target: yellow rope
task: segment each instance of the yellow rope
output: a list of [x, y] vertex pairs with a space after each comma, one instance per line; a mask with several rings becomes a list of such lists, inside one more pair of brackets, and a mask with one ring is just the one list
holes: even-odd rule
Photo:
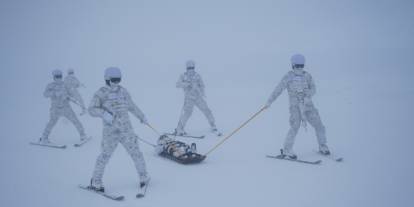
[[224, 138], [216, 145], [205, 154], [205, 156], [206, 156], [216, 149], [219, 146], [232, 136], [248, 123], [263, 111], [268, 108], [266, 106], [262, 108], [257, 112], [250, 118], [246, 121], [239, 127], [227, 136]]

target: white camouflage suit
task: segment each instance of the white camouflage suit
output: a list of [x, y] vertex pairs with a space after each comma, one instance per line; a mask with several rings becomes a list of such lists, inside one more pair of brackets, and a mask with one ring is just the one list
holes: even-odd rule
[[88, 109], [91, 116], [104, 118], [104, 113], [109, 113], [113, 115], [113, 119], [112, 124], [103, 120], [103, 137], [101, 145], [101, 152], [96, 161], [95, 169], [93, 175], [92, 181], [94, 186], [101, 186], [105, 167], [118, 144], [121, 143], [132, 158], [140, 180], [147, 176], [146, 165], [141, 151], [140, 150], [138, 142], [138, 137], [134, 132], [130, 121], [128, 112], [130, 112], [143, 122], [146, 123], [146, 118], [140, 109], [135, 105], [126, 89], [120, 86], [112, 87], [106, 86], [101, 88], [95, 93]]
[[290, 129], [286, 137], [284, 145], [284, 149], [292, 150], [295, 140], [295, 138], [302, 122], [306, 127], [306, 121], [310, 123], [315, 129], [317, 138], [319, 145], [326, 144], [327, 141], [325, 133], [325, 128], [321, 120], [317, 109], [315, 108], [311, 99], [316, 92], [315, 84], [311, 76], [308, 72], [304, 71], [300, 74], [296, 74], [294, 71], [289, 71], [283, 78], [280, 82], [276, 87], [271, 95], [268, 100], [267, 105], [270, 106], [283, 91], [286, 87], [289, 96], [290, 110]]
[[193, 70], [189, 70], [182, 74], [176, 84], [176, 88], [183, 88], [185, 94], [185, 98], [183, 107], [181, 113], [180, 119], [177, 127], [177, 131], [184, 131], [184, 128], [188, 120], [192, 114], [194, 106], [198, 107], [206, 117], [212, 129], [216, 128], [215, 124], [215, 120], [213, 115], [206, 102], [204, 99], [205, 95], [205, 86], [202, 79], [200, 75]]
[[83, 100], [78, 90], [78, 89], [80, 86], [81, 85], [79, 80], [77, 79], [75, 75], [71, 74], [69, 74], [65, 77], [64, 82], [65, 84], [70, 91], [71, 94], [73, 94], [74, 98], [78, 103], [81, 107], [83, 109], [85, 109], [86, 108]]
[[63, 116], [65, 117], [73, 123], [79, 133], [81, 138], [85, 138], [85, 132], [83, 127], [81, 123], [78, 119], [72, 108], [69, 103], [69, 101], [74, 99], [73, 95], [68, 89], [64, 83], [61, 79], [59, 79], [47, 85], [47, 86], [44, 92], [44, 96], [51, 99], [50, 119], [44, 131], [41, 139], [48, 140], [48, 137], [52, 129], [55, 125], [60, 117]]

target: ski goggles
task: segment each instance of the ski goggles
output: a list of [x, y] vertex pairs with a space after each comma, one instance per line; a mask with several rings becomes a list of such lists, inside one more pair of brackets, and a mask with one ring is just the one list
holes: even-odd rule
[[304, 64], [294, 64], [294, 66], [293, 64], [294, 68], [304, 68]]
[[112, 78], [111, 77], [110, 82], [115, 83], [120, 83], [121, 82], [121, 78]]
[[55, 75], [54, 78], [57, 79], [62, 79], [62, 75]]
[[194, 70], [196, 68], [194, 67], [187, 67], [187, 70]]

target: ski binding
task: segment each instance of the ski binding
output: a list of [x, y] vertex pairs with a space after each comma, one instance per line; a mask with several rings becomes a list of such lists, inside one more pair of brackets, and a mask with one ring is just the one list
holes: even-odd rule
[[92, 137], [87, 137], [86, 139], [82, 140], [77, 143], [74, 144], [74, 147], [79, 147], [86, 143], [92, 139]]
[[330, 159], [337, 162], [341, 162], [343, 161], [343, 157], [338, 157], [332, 154], [332, 153], [328, 155], [324, 154], [319, 151], [317, 151], [315, 150], [314, 152], [320, 155]]

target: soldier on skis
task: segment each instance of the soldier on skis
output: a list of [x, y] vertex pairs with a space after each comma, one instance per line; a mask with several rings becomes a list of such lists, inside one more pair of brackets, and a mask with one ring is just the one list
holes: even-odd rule
[[136, 106], [127, 90], [118, 84], [121, 82], [121, 72], [119, 68], [115, 67], [110, 67], [105, 70], [104, 79], [105, 77], [106, 86], [100, 88], [94, 95], [88, 109], [91, 116], [103, 118], [103, 135], [101, 152], [96, 161], [95, 167], [91, 181], [90, 188], [96, 191], [104, 192], [104, 188], [102, 179], [103, 177], [105, 167], [118, 144], [121, 143], [132, 158], [137, 172], [137, 177], [140, 183], [138, 187], [141, 188], [146, 187], [150, 179], [146, 169], [146, 164], [138, 142], [138, 137], [134, 132], [129, 117], [129, 112], [138, 118], [143, 124], [147, 124], [147, 120], [141, 110]]
[[78, 90], [78, 89], [81, 85], [80, 81], [77, 78], [74, 73], [74, 70], [72, 69], [68, 69], [67, 74], [67, 75], [64, 80], [64, 82], [69, 91], [73, 94], [74, 98], [79, 106], [82, 108], [82, 113], [80, 114], [85, 114], [86, 112], [86, 108], [83, 100]]
[[291, 70], [283, 77], [270, 96], [265, 106], [267, 108], [271, 106], [271, 105], [284, 90], [287, 89], [289, 97], [290, 109], [290, 129], [286, 137], [282, 153], [292, 159], [296, 159], [297, 157], [293, 150], [295, 138], [302, 123], [305, 128], [308, 121], [311, 126], [315, 128], [317, 138], [319, 146], [319, 152], [325, 155], [329, 155], [330, 153], [327, 143], [327, 139], [325, 133], [325, 128], [320, 118], [318, 111], [312, 101], [312, 97], [315, 95], [316, 91], [315, 85], [312, 77], [310, 73], [304, 71], [305, 61], [305, 57], [299, 53], [291, 57], [292, 72]]
[[69, 103], [69, 101], [75, 101], [76, 97], [73, 94], [64, 83], [62, 75], [62, 71], [58, 70], [54, 70], [52, 73], [54, 82], [48, 84], [44, 92], [44, 96], [51, 99], [50, 119], [40, 139], [40, 143], [45, 144], [49, 144], [49, 135], [60, 117], [63, 116], [73, 123], [80, 135], [80, 141], [87, 139], [84, 128], [81, 123], [78, 119], [72, 108]]
[[210, 125], [211, 130], [213, 133], [220, 134], [217, 129], [215, 124], [215, 120], [213, 115], [205, 100], [205, 86], [203, 81], [201, 77], [195, 70], [195, 61], [189, 60], [186, 64], [186, 72], [180, 76], [176, 84], [176, 88], [183, 88], [185, 95], [184, 104], [181, 113], [177, 128], [175, 130], [175, 135], [187, 135], [184, 129], [188, 120], [192, 114], [195, 105], [200, 109], [207, 119]]

